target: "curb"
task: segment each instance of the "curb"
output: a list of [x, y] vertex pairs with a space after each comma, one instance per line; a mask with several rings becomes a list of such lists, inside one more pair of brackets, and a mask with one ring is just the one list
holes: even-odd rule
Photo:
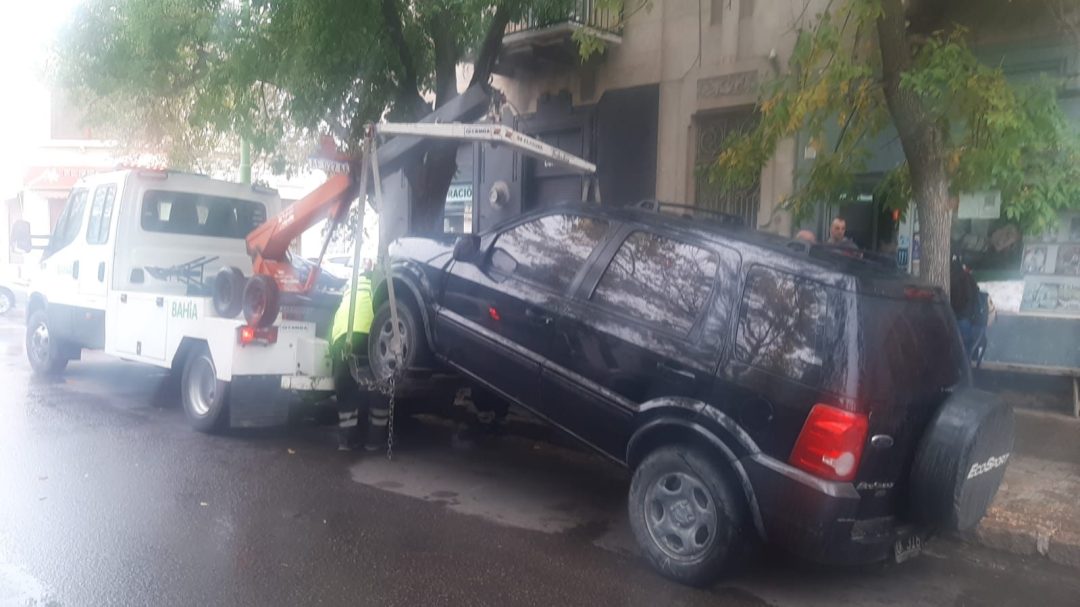
[[1029, 522], [1012, 522], [996, 517], [982, 523], [972, 532], [958, 534], [961, 540], [996, 550], [1022, 556], [1041, 556], [1055, 563], [1080, 570], [1080, 534], [1069, 531], [1056, 530], [1051, 528], [1034, 526]]
[[961, 540], [1016, 555], [1044, 557], [1055, 563], [1080, 570], [1080, 503], [1077, 498], [1080, 481], [1080, 468], [1074, 465], [1044, 460], [1028, 456], [1017, 456], [1010, 464], [998, 494], [983, 520], [974, 531], [958, 534]]

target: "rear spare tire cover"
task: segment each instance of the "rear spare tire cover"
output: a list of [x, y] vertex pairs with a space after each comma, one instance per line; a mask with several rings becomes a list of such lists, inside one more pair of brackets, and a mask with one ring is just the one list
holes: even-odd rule
[[964, 531], [974, 528], [985, 514], [999, 487], [1013, 448], [1014, 430], [1013, 410], [993, 394], [975, 389], [966, 389], [951, 396], [941, 407], [927, 428], [914, 461], [911, 476], [910, 510], [917, 522], [939, 528]]

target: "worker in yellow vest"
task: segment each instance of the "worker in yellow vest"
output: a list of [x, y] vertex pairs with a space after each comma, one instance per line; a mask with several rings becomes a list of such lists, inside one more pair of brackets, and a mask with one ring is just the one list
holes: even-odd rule
[[368, 335], [374, 316], [370, 279], [364, 275], [359, 275], [356, 289], [348, 287], [335, 314], [331, 328], [331, 351], [333, 358], [334, 380], [338, 411], [338, 431], [339, 450], [352, 450], [360, 445], [360, 419], [366, 410], [368, 422], [364, 446], [369, 450], [378, 450], [384, 438], [389, 414], [387, 399], [377, 392], [367, 387], [358, 385], [351, 372], [347, 338], [351, 297], [356, 296], [353, 319], [352, 353], [361, 369], [366, 369]]

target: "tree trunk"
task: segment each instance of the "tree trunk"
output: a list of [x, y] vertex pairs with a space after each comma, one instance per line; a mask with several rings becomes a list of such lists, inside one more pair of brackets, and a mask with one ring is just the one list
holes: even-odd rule
[[421, 161], [405, 168], [405, 175], [411, 188], [410, 233], [417, 235], [430, 235], [442, 233], [446, 194], [457, 170], [456, 157], [459, 143], [452, 141], [432, 143]]
[[[411, 188], [410, 233], [418, 235], [442, 234], [446, 194], [457, 171], [456, 157], [459, 144], [455, 142], [436, 142], [431, 145], [420, 164], [406, 168], [406, 176]], [[432, 38], [434, 43], [437, 91], [436, 107], [441, 106], [456, 95], [456, 74], [457, 50], [452, 40], [442, 33], [441, 24], [433, 24]], [[487, 83], [502, 45], [502, 37], [511, 14], [505, 4], [500, 4], [496, 9], [480, 47], [470, 84]]]
[[921, 246], [920, 276], [929, 282], [942, 288], [948, 296], [950, 284], [951, 231], [952, 215], [949, 199], [949, 181], [945, 160], [945, 134], [943, 128], [933, 119], [918, 96], [901, 86], [901, 74], [912, 67], [913, 61], [912, 49], [907, 38], [907, 22], [901, 0], [882, 0], [883, 13], [878, 22], [878, 36], [882, 60], [883, 90], [890, 113], [896, 126], [909, 168], [911, 183], [919, 219]]
[[951, 234], [953, 214], [949, 201], [949, 181], [944, 171], [945, 165], [940, 160], [927, 162], [917, 172], [909, 159], [912, 173], [912, 186], [919, 223], [921, 246], [920, 275], [924, 280], [943, 288], [948, 296], [950, 287]]

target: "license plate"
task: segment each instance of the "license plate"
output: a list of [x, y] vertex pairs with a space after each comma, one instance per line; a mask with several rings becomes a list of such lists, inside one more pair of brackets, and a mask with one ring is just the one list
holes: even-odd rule
[[894, 546], [894, 555], [896, 563], [901, 563], [920, 554], [922, 549], [922, 538], [917, 535], [913, 535], [897, 540]]

